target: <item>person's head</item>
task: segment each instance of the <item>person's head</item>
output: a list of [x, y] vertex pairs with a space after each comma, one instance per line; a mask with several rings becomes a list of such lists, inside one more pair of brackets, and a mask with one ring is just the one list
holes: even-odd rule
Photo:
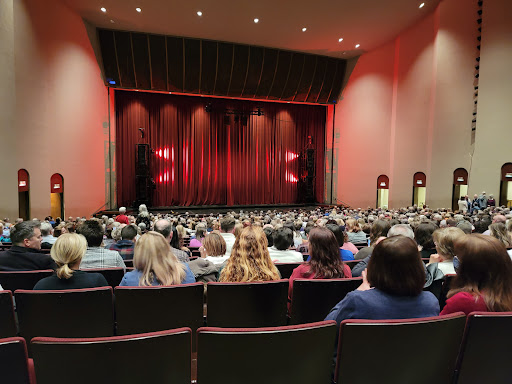
[[510, 248], [512, 245], [512, 240], [509, 233], [508, 233], [506, 229], [506, 225], [502, 222], [497, 222], [490, 225], [489, 228], [491, 235], [497, 239], [501, 242], [502, 242], [505, 247]]
[[417, 246], [414, 240], [404, 236], [398, 235], [380, 241], [375, 247], [368, 265], [367, 275], [368, 281], [372, 286], [389, 294], [401, 296], [417, 296], [422, 292], [425, 281], [425, 272], [423, 263], [421, 260]]
[[389, 229], [387, 236], [388, 238], [400, 235], [407, 237], [411, 239], [414, 239], [414, 233], [410, 225], [406, 224], [396, 224]]
[[144, 204], [140, 204], [139, 207], [139, 214], [144, 212], [148, 212], [147, 206]]
[[423, 247], [423, 249], [431, 249], [435, 248], [433, 237], [433, 233], [438, 228], [433, 223], [427, 222], [419, 224], [414, 233], [417, 244]]
[[261, 228], [252, 226], [243, 229], [240, 237], [236, 239], [231, 252], [231, 255], [225, 267], [221, 272], [220, 281], [225, 282], [241, 282], [264, 281], [275, 280], [279, 279], [279, 274], [277, 269], [271, 259], [268, 250], [266, 237]]
[[199, 240], [205, 238], [206, 232], [207, 234], [206, 228], [205, 226], [199, 225], [197, 226], [196, 227], [195, 236], [197, 240]]
[[358, 232], [362, 231], [361, 227], [357, 220], [351, 218], [351, 219], [346, 220], [346, 230], [349, 232]]
[[40, 228], [42, 236], [49, 236], [53, 234], [53, 229], [52, 225], [48, 222], [44, 221], [46, 222], [41, 222], [41, 224]]
[[457, 228], [461, 229], [465, 234], [471, 234], [472, 232], [472, 225], [469, 221], [465, 220], [462, 220], [457, 223]]
[[120, 215], [124, 215], [126, 212], [126, 207], [120, 207], [119, 210]]
[[336, 224], [327, 224], [325, 227], [333, 233], [337, 241], [338, 247], [342, 247], [345, 242], [345, 236], [344, 232], [341, 227]]
[[17, 224], [13, 227], [11, 227], [10, 234], [10, 238], [13, 245], [29, 248], [35, 249], [37, 250], [41, 249], [42, 237], [40, 227], [40, 223], [35, 221], [25, 221]]
[[74, 233], [68, 233], [60, 235], [53, 245], [50, 252], [52, 258], [55, 262], [57, 266], [56, 274], [59, 279], [68, 279], [72, 277], [73, 273], [73, 269], [77, 269], [87, 249], [87, 242], [84, 236]]
[[239, 237], [240, 234], [244, 227], [247, 227], [244, 224], [240, 223], [237, 224], [236, 223], [234, 229], [233, 234], [236, 236], [234, 237]]
[[227, 233], [233, 233], [234, 231], [235, 223], [235, 219], [232, 217], [224, 217], [224, 218], [220, 220], [220, 228], [222, 232]]
[[479, 234], [465, 235], [455, 243], [455, 252], [460, 262], [457, 272], [457, 276], [453, 280], [451, 284], [451, 289], [448, 293], [447, 297], [449, 298], [460, 292], [468, 292], [475, 295], [483, 294], [484, 300], [489, 311], [512, 311], [512, 284], [510, 278], [512, 275], [512, 262], [503, 244], [497, 239], [493, 237]]
[[172, 234], [171, 222], [169, 220], [165, 219], [160, 219], [155, 222], [154, 227], [154, 231], [159, 233], [162, 234], [165, 239], [169, 242], [170, 242]]
[[267, 242], [269, 247], [272, 247], [273, 245], [273, 236], [274, 230], [271, 226], [263, 228], [263, 231], [267, 238]]
[[309, 252], [311, 256], [311, 260], [309, 261], [310, 269], [310, 273], [315, 276], [320, 276], [323, 278], [335, 278], [344, 277], [343, 267], [343, 263], [340, 258], [339, 242], [334, 234], [330, 229], [323, 227], [317, 227], [310, 232], [309, 241]]
[[82, 223], [77, 229], [77, 233], [83, 235], [86, 239], [89, 247], [98, 247], [102, 244], [104, 232], [102, 224], [99, 220], [95, 219], [87, 220]]
[[156, 283], [159, 285], [169, 285], [180, 284], [186, 274], [184, 265], [178, 261], [176, 257], [171, 251], [169, 244], [162, 234], [153, 231], [150, 231], [140, 237], [135, 246], [133, 264], [136, 269], [142, 272], [139, 282], [139, 286], [150, 286]]
[[463, 231], [456, 227], [448, 227], [446, 228], [437, 229], [433, 234], [433, 241], [434, 241], [437, 253], [441, 256], [446, 260], [453, 260], [455, 255], [454, 245], [456, 241], [465, 235]]
[[506, 223], [506, 218], [505, 216], [501, 214], [498, 214], [494, 216], [492, 220], [492, 223]]
[[373, 222], [370, 233], [370, 244], [371, 246], [375, 245], [375, 242], [381, 237], [386, 237], [391, 227], [388, 221], [384, 220], [377, 220]]
[[279, 250], [285, 250], [289, 248], [293, 243], [293, 234], [291, 230], [288, 228], [283, 227], [276, 229], [273, 234], [273, 243], [275, 247]]
[[137, 229], [135, 225], [131, 224], [132, 225], [126, 225], [121, 231], [121, 239], [124, 240], [128, 240], [133, 241], [137, 235], [138, 233]]
[[208, 256], [224, 256], [226, 252], [226, 243], [223, 237], [219, 233], [215, 232], [211, 232], [210, 234], [205, 237], [202, 244]]

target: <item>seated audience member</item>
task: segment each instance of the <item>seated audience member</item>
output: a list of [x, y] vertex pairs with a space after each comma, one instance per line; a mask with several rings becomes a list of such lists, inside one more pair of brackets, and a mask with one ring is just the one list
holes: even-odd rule
[[[437, 228], [434, 223], [428, 222], [419, 224], [414, 232], [414, 237], [416, 241], [420, 248], [420, 253], [422, 258], [429, 258], [429, 256], [436, 253], [436, 249], [433, 238], [433, 233]], [[453, 224], [446, 227], [455, 227], [455, 220], [453, 220]]]
[[455, 243], [455, 250], [456, 256], [454, 262], [457, 275], [452, 281], [446, 304], [441, 313], [443, 315], [461, 311], [467, 314], [474, 311], [489, 311], [493, 312], [512, 311], [512, 283], [510, 277], [512, 273], [512, 262], [501, 242], [494, 237], [477, 234], [465, 235]]
[[226, 254], [228, 257], [231, 253], [231, 250], [235, 242], [236, 238], [234, 234], [235, 224], [235, 219], [231, 217], [225, 217], [220, 220], [220, 225], [221, 235], [224, 239], [226, 243]]
[[83, 235], [74, 234], [65, 234], [60, 236], [52, 247], [51, 252], [51, 256], [57, 266], [56, 272], [53, 276], [47, 277], [41, 280], [35, 285], [34, 290], [53, 290], [76, 289], [101, 287], [109, 285], [103, 275], [99, 273], [91, 273], [79, 270], [81, 260], [87, 249], [87, 242]]
[[456, 227], [446, 227], [448, 228], [437, 229], [433, 234], [433, 238], [437, 254], [431, 254], [428, 265], [436, 263], [438, 268], [444, 275], [456, 273], [453, 264], [453, 259], [455, 255], [454, 245], [456, 241], [465, 236], [464, 232], [460, 229]]
[[315, 228], [313, 225], [308, 225], [304, 228], [304, 232], [306, 239], [303, 240], [302, 244], [298, 247], [296, 248], [297, 252], [306, 253], [308, 253], [309, 240], [309, 235], [312, 229]]
[[361, 249], [355, 254], [354, 259], [358, 260], [363, 259], [370, 255], [371, 255], [374, 247], [379, 240], [386, 237], [391, 227], [389, 222], [385, 220], [377, 220], [373, 222], [370, 233], [370, 245]]
[[207, 232], [206, 227], [202, 225], [197, 225], [196, 228], [195, 234], [195, 238], [191, 239], [189, 245], [191, 247], [197, 247], [197, 248], [201, 247], [204, 239]]
[[[341, 259], [344, 261], [354, 260], [354, 256], [352, 252], [342, 248], [345, 243], [345, 238], [346, 232], [341, 229], [341, 227], [336, 224], [328, 224], [327, 223], [326, 228], [330, 230], [334, 235], [339, 247], [339, 251]], [[350, 244], [355, 247], [352, 243], [348, 243]]]
[[[512, 248], [512, 239], [506, 229], [506, 225], [501, 222], [497, 222], [499, 223], [494, 223], [489, 226], [490, 234], [492, 236], [499, 240], [504, 246], [508, 249]], [[510, 255], [510, 250], [509, 253]]]
[[[169, 220], [165, 219], [161, 219], [156, 221], [154, 227], [155, 231], [163, 235], [167, 242], [171, 243], [172, 237], [174, 236], [172, 226]], [[173, 254], [177, 257], [179, 261], [183, 262], [187, 262], [190, 260], [188, 254], [180, 250], [175, 248], [171, 248]], [[178, 241], [179, 243], [179, 238]]]
[[366, 235], [363, 231], [360, 224], [354, 219], [348, 219], [346, 222], [346, 228], [349, 240], [352, 243], [359, 243], [366, 242]]
[[49, 222], [42, 222], [40, 227], [42, 236], [42, 246], [40, 246], [44, 249], [50, 249], [55, 242], [56, 242], [57, 238], [53, 236], [54, 232], [54, 230], [52, 226]]
[[239, 238], [234, 243], [230, 257], [221, 272], [219, 281], [224, 282], [249, 282], [279, 280], [280, 276], [279, 272], [270, 258], [266, 237], [261, 228], [254, 226], [243, 228], [243, 230]]
[[10, 232], [8, 227], [2, 223], [0, 223], [0, 242], [3, 243], [10, 243], [11, 241], [10, 236]]
[[268, 227], [264, 227], [263, 230], [267, 238], [267, 242], [269, 247], [272, 247], [273, 245], [273, 236], [274, 230], [270, 224], [267, 225], [269, 225]]
[[343, 244], [341, 248], [343, 250], [351, 251], [352, 255], [356, 255], [359, 251], [357, 247], [352, 243], [350, 242], [348, 237], [348, 233], [343, 229], [345, 227], [339, 226], [339, 227], [343, 234]]
[[11, 227], [10, 236], [12, 243], [11, 248], [0, 253], [0, 270], [5, 271], [28, 270], [36, 270], [55, 269], [55, 264], [50, 255], [44, 254], [40, 252], [42, 239], [40, 228], [40, 223], [35, 221], [25, 221], [17, 224], [13, 227]]
[[293, 272], [289, 280], [289, 291], [288, 298], [290, 303], [292, 298], [293, 284], [294, 280], [299, 279], [321, 279], [348, 278], [352, 277], [350, 267], [343, 263], [340, 258], [339, 249], [339, 244], [333, 232], [329, 228], [317, 227], [310, 232], [309, 243], [310, 259], [293, 270]]
[[471, 234], [473, 230], [473, 226], [472, 225], [469, 221], [465, 220], [462, 220], [457, 223], [457, 228], [461, 229], [465, 234]]
[[115, 251], [119, 252], [123, 260], [129, 260], [133, 259], [135, 242], [135, 237], [136, 239], [138, 233], [137, 229], [135, 225], [131, 224], [131, 225], [124, 226], [121, 230], [121, 240], [118, 241], [110, 246], [109, 249]]
[[[171, 230], [171, 239], [170, 243], [171, 249], [176, 256], [179, 252], [180, 252], [186, 256], [186, 262], [190, 261], [191, 252], [188, 248], [184, 246], [184, 241], [180, 234], [180, 233], [177, 228], [178, 227], [172, 227]], [[182, 257], [181, 255], [179, 259]]]
[[120, 207], [119, 210], [119, 215], [117, 216], [116, 217], [115, 221], [119, 222], [119, 223], [128, 225], [129, 223], [129, 219], [126, 215], [126, 207]]
[[245, 227], [244, 224], [240, 223], [236, 224], [235, 223], [234, 231], [233, 233], [236, 239], [237, 238], [240, 236], [241, 232]]
[[87, 250], [81, 261], [80, 269], [109, 268], [116, 268], [121, 267], [126, 270], [126, 267], [122, 258], [118, 252], [106, 249], [101, 247], [103, 240], [104, 231], [102, 223], [98, 219], [85, 220], [78, 228], [77, 232], [85, 237], [88, 245]]
[[220, 265], [229, 259], [230, 256], [226, 256], [226, 244], [223, 238], [219, 233], [214, 231], [207, 235], [203, 241], [203, 245], [200, 249], [201, 257], [211, 262], [215, 265]]
[[506, 222], [506, 218], [504, 215], [498, 214], [492, 218], [492, 222], [490, 223], [488, 223], [488, 228], [482, 233], [485, 235], [491, 235], [490, 225], [496, 223], [501, 223], [505, 224]]
[[289, 249], [293, 244], [293, 233], [289, 228], [281, 227], [274, 231], [273, 238], [273, 246], [268, 248], [271, 260], [278, 263], [292, 263], [303, 262], [304, 259], [301, 253]]
[[[357, 290], [349, 293], [332, 310], [325, 320], [336, 320], [338, 327], [344, 319], [367, 319], [371, 320], [416, 318], [436, 316], [439, 314], [439, 303], [436, 297], [430, 292], [423, 291], [425, 280], [425, 271], [423, 263], [420, 259], [417, 244], [410, 238], [400, 235], [384, 239], [375, 246], [367, 270], [363, 274], [363, 283]], [[337, 346], [339, 331], [336, 338], [336, 346]], [[335, 357], [338, 351], [335, 347]]]
[[169, 244], [162, 234], [152, 231], [150, 231], [139, 238], [135, 245], [133, 262], [135, 269], [125, 274], [119, 286], [164, 286], [193, 283], [196, 281], [194, 275], [186, 263], [179, 262], [172, 252]]

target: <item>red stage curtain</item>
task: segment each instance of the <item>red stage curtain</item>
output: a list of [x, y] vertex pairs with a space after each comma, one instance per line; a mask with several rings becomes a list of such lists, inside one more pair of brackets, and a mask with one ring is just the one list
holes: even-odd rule
[[[130, 206], [136, 200], [135, 183], [135, 157], [136, 144], [148, 144], [156, 152], [151, 155], [151, 174], [157, 184], [153, 197], [153, 206], [226, 205], [289, 204], [298, 202], [299, 159], [294, 156], [304, 154], [310, 135], [316, 152], [316, 175], [315, 192], [317, 201], [323, 201], [324, 185], [324, 153], [326, 110], [324, 106], [272, 103], [122, 91], [115, 91], [116, 115], [117, 196], [119, 205]], [[229, 114], [229, 121], [225, 120], [225, 109], [251, 111], [260, 107], [265, 116], [249, 116], [246, 123]], [[205, 112], [206, 103], [211, 103], [212, 112]], [[140, 128], [144, 128], [145, 137], [141, 138]]]

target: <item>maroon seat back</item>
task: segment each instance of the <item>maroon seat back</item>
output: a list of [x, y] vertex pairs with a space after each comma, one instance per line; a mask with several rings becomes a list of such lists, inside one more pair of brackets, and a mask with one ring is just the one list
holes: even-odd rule
[[15, 337], [17, 334], [17, 330], [13, 305], [12, 294], [10, 291], [5, 291], [0, 291], [0, 338]]
[[83, 269], [82, 271], [93, 273], [101, 273], [104, 277], [109, 285], [114, 288], [114, 287], [119, 286], [120, 283], [126, 271], [122, 268], [100, 268], [98, 269]]
[[275, 265], [279, 271], [282, 279], [288, 279], [292, 274], [293, 270], [303, 263], [275, 263]]
[[0, 271], [0, 284], [4, 290], [9, 290], [12, 292], [19, 289], [32, 290], [38, 281], [46, 277], [50, 276], [55, 272], [52, 270], [35, 270], [31, 271]]
[[26, 345], [24, 339], [19, 337], [14, 337], [10, 338], [0, 339], [0, 382], [8, 384], [31, 384]]

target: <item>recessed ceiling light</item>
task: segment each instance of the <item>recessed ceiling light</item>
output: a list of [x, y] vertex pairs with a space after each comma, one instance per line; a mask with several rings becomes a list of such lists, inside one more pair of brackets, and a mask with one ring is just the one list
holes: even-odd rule
[[258, 17], [257, 19], [256, 17], [254, 20], [254, 23], [258, 23], [259, 21]]
[[140, 13], [142, 11], [141, 8], [137, 7], [136, 10], [136, 11]]
[[342, 42], [343, 40], [343, 38], [339, 38], [339, 40], [337, 41]]
[[359, 48], [360, 46], [360, 44], [356, 44], [355, 47], [355, 48]]
[[305, 27], [303, 27], [302, 30], [302, 32], [306, 32], [307, 28]]
[[197, 11], [197, 14], [198, 16], [202, 16], [202, 12], [201, 11]]
[[425, 3], [421, 3], [419, 6], [420, 9], [424, 7]]
[[102, 7], [101, 10], [102, 12], [106, 13], [106, 11], [107, 11], [105, 7]]

